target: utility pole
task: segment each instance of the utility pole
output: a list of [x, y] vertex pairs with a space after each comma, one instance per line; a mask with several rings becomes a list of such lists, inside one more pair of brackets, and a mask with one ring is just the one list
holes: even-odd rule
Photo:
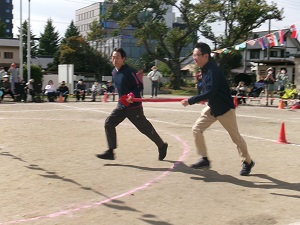
[[23, 80], [23, 35], [22, 18], [22, 0], [20, 0], [20, 24], [19, 41], [19, 57], [20, 61], [19, 66], [19, 70], [20, 80]]
[[27, 36], [27, 80], [28, 82], [31, 77], [31, 66], [30, 68], [31, 60], [31, 47], [30, 43], [31, 43], [30, 29], [31, 31], [30, 26], [30, 0], [28, 0], [28, 19]]
[[[268, 41], [267, 50], [267, 60], [271, 59], [270, 58], [270, 45]], [[268, 34], [270, 34], [271, 30], [271, 19], [269, 19]]]

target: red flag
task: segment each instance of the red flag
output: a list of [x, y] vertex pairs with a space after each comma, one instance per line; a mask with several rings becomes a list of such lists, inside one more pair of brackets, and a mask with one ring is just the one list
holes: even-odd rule
[[267, 34], [269, 35], [266, 35], [267, 40], [268, 38], [269, 46], [271, 47], [275, 46], [274, 36], [271, 34]]
[[279, 39], [280, 45], [284, 45], [284, 30], [280, 30], [279, 33]]
[[291, 38], [297, 38], [297, 30], [295, 24], [294, 24], [290, 26], [291, 36]]

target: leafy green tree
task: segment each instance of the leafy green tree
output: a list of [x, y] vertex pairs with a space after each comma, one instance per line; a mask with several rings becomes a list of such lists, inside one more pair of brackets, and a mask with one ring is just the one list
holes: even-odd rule
[[[161, 0], [151, 1], [129, 0], [119, 0], [118, 2], [114, 3], [107, 13], [105, 17], [117, 21], [121, 29], [131, 25], [137, 28], [135, 31], [134, 35], [138, 40], [138, 45], [144, 45], [149, 60], [151, 61], [158, 60], [166, 64], [172, 72], [171, 75], [171, 87], [179, 90], [181, 82], [181, 74], [180, 69], [181, 53], [182, 49], [190, 44], [194, 44], [197, 40], [197, 31], [204, 22], [210, 18], [210, 14], [218, 9], [219, 4], [216, 4], [216, 0], [204, 0], [199, 3], [193, 4], [191, 0], [181, 0], [178, 6], [175, 0]], [[164, 5], [170, 5], [176, 8], [180, 13], [185, 27], [183, 28], [175, 27], [173, 28], [166, 25], [164, 17], [167, 11], [167, 7]]]
[[[31, 63], [30, 69], [31, 67], [30, 72], [31, 72], [30, 74], [30, 78], [34, 79], [34, 82], [37, 84], [41, 84], [43, 80], [43, 77], [42, 70], [39, 66], [32, 64]], [[24, 80], [29, 80], [27, 79], [28, 73], [27, 67], [25, 64], [23, 67], [23, 74]]]
[[7, 37], [6, 32], [6, 25], [0, 18], [0, 38], [3, 38]]
[[[23, 62], [27, 62], [27, 47], [28, 49], [27, 40], [27, 32], [28, 24], [26, 20], [22, 23], [22, 29], [23, 37], [22, 42], [23, 40]], [[35, 34], [34, 36], [30, 28], [30, 33], [31, 39], [30, 43], [31, 49], [31, 58], [32, 58], [36, 57], [37, 53], [37, 47]]]
[[74, 64], [74, 72], [82, 72], [95, 73], [98, 80], [101, 80], [101, 76], [111, 74], [112, 66], [108, 58], [104, 56], [99, 52], [95, 50], [91, 47], [89, 45], [85, 39], [81, 37], [72, 36], [65, 40], [65, 44], [61, 44], [57, 53], [54, 58], [54, 62], [50, 69], [53, 70], [57, 70], [59, 64]]
[[[201, 27], [201, 31], [202, 35], [214, 42], [218, 48], [230, 48], [235, 45], [242, 43], [250, 38], [252, 34], [252, 30], [260, 27], [266, 20], [272, 19], [281, 20], [283, 15], [283, 9], [279, 10], [275, 3], [268, 5], [265, 0], [224, 0], [220, 2], [222, 6], [218, 12], [215, 12], [213, 22], [219, 22], [224, 24], [224, 33], [217, 35], [213, 33], [212, 25], [208, 23]], [[231, 52], [227, 54], [222, 54], [216, 59], [227, 76], [229, 75], [232, 68], [239, 68], [242, 64], [242, 56], [240, 51], [231, 50]]]
[[251, 35], [253, 30], [260, 27], [265, 22], [270, 19], [283, 20], [283, 9], [278, 9], [277, 5], [273, 2], [269, 5], [266, 0], [222, 0], [220, 2], [222, 7], [220, 7], [218, 12], [215, 12], [213, 22], [219, 22], [224, 23], [224, 33], [217, 35], [213, 33], [212, 25], [208, 23], [200, 29], [202, 34], [202, 35], [216, 43], [216, 45], [220, 48], [230, 47], [234, 45], [247, 40]]
[[90, 41], [94, 41], [96, 43], [95, 48], [96, 49], [98, 49], [99, 44], [106, 33], [103, 28], [100, 22], [96, 20], [95, 20], [91, 23], [90, 28], [90, 32], [87, 33], [87, 40]]
[[72, 20], [65, 33], [65, 34], [64, 38], [63, 38], [61, 43], [65, 44], [66, 43], [66, 39], [74, 36], [76, 37], [80, 37], [80, 33], [75, 25], [73, 20]]
[[42, 33], [40, 37], [39, 42], [38, 54], [41, 55], [52, 56], [52, 58], [58, 49], [59, 43], [60, 40], [58, 31], [55, 31], [55, 27], [53, 25], [52, 19], [48, 19], [43, 33]]
[[100, 22], [96, 20], [95, 20], [91, 23], [90, 28], [90, 32], [87, 33], [87, 39], [88, 41], [102, 39], [105, 33], [105, 32]]
[[[181, 77], [180, 70], [180, 54], [183, 48], [198, 40], [196, 33], [199, 29], [203, 36], [215, 42], [219, 47], [224, 46], [230, 46], [242, 40], [247, 40], [247, 36], [254, 29], [260, 27], [267, 19], [281, 19], [282, 11], [277, 9], [275, 4], [268, 5], [265, 0], [204, 0], [194, 3], [190, 0], [183, 0], [179, 2], [175, 0], [162, 0], [150, 1], [128, 0], [119, 0], [114, 3], [105, 16], [106, 19], [112, 19], [118, 22], [121, 29], [131, 25], [137, 28], [134, 35], [139, 40], [138, 45], [144, 45], [148, 56], [151, 61], [158, 60], [166, 64], [172, 72], [171, 81], [171, 87], [179, 90]], [[186, 27], [181, 29], [176, 27], [172, 28], [166, 26], [164, 19], [167, 9], [163, 5], [170, 5], [177, 9], [183, 22]], [[210, 24], [220, 21], [225, 23], [225, 34], [217, 37], [214, 33]]]

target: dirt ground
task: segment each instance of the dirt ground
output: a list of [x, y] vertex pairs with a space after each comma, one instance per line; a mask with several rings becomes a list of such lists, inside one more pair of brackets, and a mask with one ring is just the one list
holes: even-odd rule
[[[204, 106], [199, 104], [184, 108], [178, 102], [166, 103], [143, 103], [145, 114], [165, 141], [169, 143], [168, 155], [164, 161], [157, 161], [158, 154], [156, 146], [142, 134], [127, 120], [117, 127], [118, 145], [115, 161], [107, 161], [96, 158], [95, 154], [103, 152], [107, 147], [103, 125], [106, 117], [117, 104], [113, 102], [23, 103], [4, 102], [0, 104], [1, 133], [0, 152], [0, 200], [1, 204], [0, 225], [15, 224], [48, 225], [190, 225], [267, 225], [276, 224], [281, 225], [300, 224], [300, 141], [299, 136], [300, 110], [279, 109], [275, 107], [249, 106], [241, 106], [236, 109], [240, 132], [247, 142], [250, 153], [256, 164], [249, 177], [240, 176], [241, 163], [236, 148], [224, 128], [216, 121], [205, 133], [212, 169], [203, 171], [194, 170], [188, 167], [198, 159], [194, 146], [191, 128]], [[283, 121], [285, 126], [285, 137], [289, 144], [277, 144]]]

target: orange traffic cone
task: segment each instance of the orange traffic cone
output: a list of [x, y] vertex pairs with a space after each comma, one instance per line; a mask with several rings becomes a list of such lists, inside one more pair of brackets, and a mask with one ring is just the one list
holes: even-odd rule
[[279, 138], [276, 143], [281, 144], [288, 144], [287, 140], [286, 142], [285, 131], [285, 127], [283, 122], [282, 121], [281, 128]]
[[105, 104], [107, 101], [107, 92], [104, 92], [103, 101]]
[[278, 109], [284, 109], [284, 103], [281, 99], [279, 102]]
[[238, 107], [238, 103], [237, 98], [238, 97], [234, 96], [234, 105], [236, 109]]
[[59, 103], [63, 103], [64, 101], [63, 100], [63, 96], [61, 95], [59, 95]]

